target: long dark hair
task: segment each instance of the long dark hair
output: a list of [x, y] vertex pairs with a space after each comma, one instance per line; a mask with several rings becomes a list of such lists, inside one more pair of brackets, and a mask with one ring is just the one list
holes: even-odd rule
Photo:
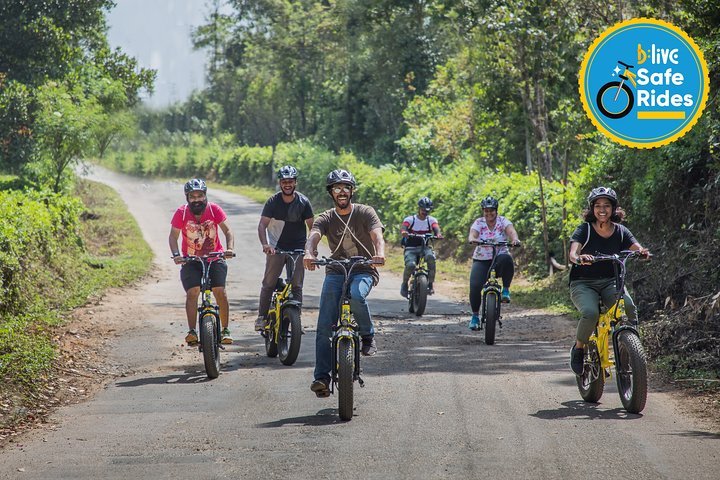
[[[621, 223], [624, 219], [626, 215], [624, 210], [619, 206], [614, 208], [610, 218], [611, 221], [617, 223]], [[594, 202], [590, 207], [585, 209], [582, 214], [584, 221], [589, 222], [594, 222], [598, 219], [594, 214]]]

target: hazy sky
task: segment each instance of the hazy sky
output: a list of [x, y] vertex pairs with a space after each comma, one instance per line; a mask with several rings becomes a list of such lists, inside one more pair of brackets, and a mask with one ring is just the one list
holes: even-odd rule
[[109, 30], [108, 37], [111, 48], [121, 47], [125, 53], [136, 58], [141, 66], [158, 70], [154, 94], [149, 98], [144, 97], [144, 102], [154, 107], [164, 107], [172, 103], [185, 100], [193, 90], [201, 89], [205, 83], [205, 51], [193, 51], [190, 35], [193, 28], [204, 23], [209, 9], [207, 0], [115, 0], [116, 7], [107, 14]]

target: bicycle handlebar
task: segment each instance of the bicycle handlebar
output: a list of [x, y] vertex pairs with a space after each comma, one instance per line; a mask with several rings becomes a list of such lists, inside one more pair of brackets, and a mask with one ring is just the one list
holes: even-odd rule
[[314, 260], [311, 263], [318, 266], [339, 265], [344, 267], [353, 266], [357, 264], [364, 265], [382, 264], [382, 262], [375, 261], [375, 260], [360, 256], [354, 256], [347, 259], [335, 259], [324, 257], [322, 259]]
[[[631, 258], [642, 257], [642, 253], [638, 250], [624, 250], [616, 254], [602, 254], [598, 253], [594, 255], [592, 255], [593, 259], [592, 263], [604, 261], [610, 261], [622, 263]], [[651, 254], [648, 254], [648, 258], [652, 256]]]
[[304, 249], [284, 250], [279, 250], [275, 249], [275, 255], [291, 255], [289, 256], [298, 255], [304, 255], [305, 252]]
[[515, 247], [519, 245], [506, 241], [498, 241], [478, 240], [469, 241], [469, 244], [481, 246], [511, 247]]
[[439, 237], [434, 234], [428, 233], [424, 234], [408, 233], [408, 237], [428, 238], [429, 239], [444, 239], [444, 237]]
[[221, 252], [212, 252], [204, 256], [194, 256], [196, 255], [182, 256], [181, 258], [184, 262], [195, 261], [201, 261], [214, 258], [221, 258], [234, 257], [237, 255], [233, 252], [231, 255], [227, 255], [226, 251]]

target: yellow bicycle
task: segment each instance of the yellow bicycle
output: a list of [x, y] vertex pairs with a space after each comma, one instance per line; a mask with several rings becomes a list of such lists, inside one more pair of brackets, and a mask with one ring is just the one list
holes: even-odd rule
[[300, 349], [302, 332], [301, 319], [301, 302], [293, 298], [292, 291], [293, 286], [291, 281], [298, 258], [304, 254], [304, 250], [299, 249], [290, 251], [276, 250], [275, 255], [285, 255], [289, 259], [287, 271], [287, 283], [280, 276], [277, 280], [276, 287], [272, 295], [269, 309], [266, 315], [266, 325], [261, 334], [265, 339], [266, 353], [268, 357], [279, 357], [281, 362], [288, 366], [294, 364], [298, 356]]
[[[594, 403], [600, 399], [604, 391], [605, 379], [611, 375], [611, 367], [615, 368], [618, 391], [624, 408], [630, 413], [640, 413], [645, 407], [647, 396], [647, 361], [636, 324], [630, 322], [624, 313], [624, 292], [626, 269], [626, 262], [631, 258], [641, 256], [637, 250], [627, 250], [615, 255], [593, 255], [593, 262], [610, 261], [614, 263], [616, 279], [616, 302], [607, 310], [600, 300], [600, 314], [596, 328], [584, 350], [584, 361], [583, 374], [576, 377], [577, 385], [583, 400]], [[610, 351], [610, 341], [612, 341], [614, 356]]]

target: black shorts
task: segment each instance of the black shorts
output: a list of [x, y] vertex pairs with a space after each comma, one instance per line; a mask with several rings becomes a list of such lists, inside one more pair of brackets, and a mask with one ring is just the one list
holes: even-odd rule
[[[194, 287], [200, 287], [202, 278], [202, 265], [198, 262], [190, 262], [183, 265], [180, 272], [180, 276], [183, 287], [186, 291]], [[210, 263], [210, 269], [209, 274], [211, 283], [211, 287], [224, 287], [226, 283], [227, 271], [227, 263], [223, 260], [217, 260]]]

